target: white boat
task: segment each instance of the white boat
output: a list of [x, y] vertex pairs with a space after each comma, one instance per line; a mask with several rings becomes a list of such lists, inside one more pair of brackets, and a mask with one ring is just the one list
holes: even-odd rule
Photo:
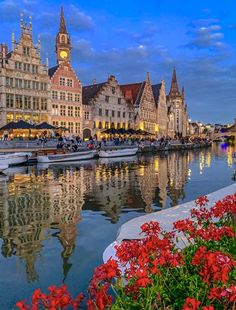
[[124, 149], [112, 149], [102, 150], [98, 152], [99, 156], [99, 157], [104, 158], [119, 157], [134, 156], [138, 152], [138, 148], [126, 148]]
[[6, 166], [16, 165], [24, 163], [26, 163], [28, 160], [32, 155], [32, 153], [26, 152], [18, 152], [16, 153], [4, 153], [0, 154], [0, 165], [8, 165]]
[[70, 152], [62, 154], [58, 154], [40, 155], [37, 156], [37, 161], [40, 163], [44, 163], [63, 162], [74, 161], [90, 159], [94, 158], [94, 151], [81, 151], [77, 152]]
[[8, 164], [0, 164], [0, 173], [1, 173], [8, 168]]

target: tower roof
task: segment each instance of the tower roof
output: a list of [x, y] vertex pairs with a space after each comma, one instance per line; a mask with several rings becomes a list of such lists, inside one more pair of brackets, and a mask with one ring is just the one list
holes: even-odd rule
[[176, 74], [176, 70], [174, 66], [173, 72], [171, 86], [169, 96], [172, 95], [177, 96], [175, 95], [180, 95], [179, 91], [177, 78]]
[[65, 33], [65, 34], [67, 33], [65, 21], [64, 14], [63, 6], [61, 7], [60, 22], [60, 27], [59, 32], [61, 33]]

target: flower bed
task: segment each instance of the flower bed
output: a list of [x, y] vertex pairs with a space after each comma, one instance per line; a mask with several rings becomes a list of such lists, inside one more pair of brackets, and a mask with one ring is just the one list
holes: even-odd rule
[[[112, 310], [140, 309], [178, 309], [189, 310], [200, 309], [204, 310], [223, 309], [236, 309], [236, 248], [235, 231], [236, 193], [217, 202], [211, 208], [207, 207], [208, 200], [206, 196], [198, 198], [196, 202], [196, 207], [192, 209], [190, 218], [173, 223], [173, 231], [169, 232], [162, 231], [158, 222], [149, 222], [141, 226], [141, 233], [146, 235], [140, 240], [123, 241], [116, 249], [117, 261], [111, 258], [104, 264], [96, 268], [88, 289], [86, 300], [87, 309], [91, 310], [114, 309]], [[64, 285], [60, 287], [50, 287], [48, 296], [39, 290], [34, 291], [30, 307], [23, 300], [17, 303], [18, 309], [79, 309], [83, 297], [80, 293], [74, 300]], [[186, 244], [184, 249], [177, 248], [180, 237]]]

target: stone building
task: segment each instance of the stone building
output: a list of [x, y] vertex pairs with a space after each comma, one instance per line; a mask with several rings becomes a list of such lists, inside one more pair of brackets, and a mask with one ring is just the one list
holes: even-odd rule
[[4, 44], [0, 44], [0, 126], [2, 126], [9, 122], [14, 121], [23, 120], [34, 123], [39, 123], [45, 121], [49, 121], [51, 108], [50, 103], [50, 87], [49, 78], [47, 72], [47, 67], [41, 63], [40, 52], [40, 41], [38, 40], [37, 46], [34, 45], [32, 37], [32, 26], [31, 17], [29, 24], [26, 24], [21, 17], [20, 24], [21, 35], [18, 43], [15, 40], [14, 34], [12, 34], [12, 51], [8, 53], [8, 47]]
[[134, 110], [134, 125], [135, 129], [139, 129], [144, 130], [155, 135], [156, 135], [158, 131], [157, 118], [157, 110], [155, 101], [150, 80], [149, 74], [147, 72], [147, 76], [145, 81], [138, 83], [131, 84], [121, 85], [121, 89], [128, 104], [132, 106]]
[[107, 81], [102, 83], [89, 85], [83, 87], [83, 102], [84, 108], [90, 106], [90, 110], [92, 113], [92, 119], [94, 123], [93, 129], [92, 133], [97, 135], [98, 139], [102, 136], [102, 132], [110, 128], [117, 128], [115, 129], [123, 128], [127, 129], [133, 126], [134, 113], [132, 107], [127, 103], [125, 99], [121, 88], [116, 79], [114, 75], [110, 75]]
[[157, 110], [157, 114], [158, 136], [159, 137], [167, 136], [168, 132], [167, 133], [168, 125], [167, 110], [167, 105], [165, 89], [165, 82], [163, 81], [159, 84], [152, 85], [152, 89], [156, 105]]
[[184, 92], [184, 88], [182, 88], [181, 94], [178, 87], [178, 83], [176, 74], [176, 70], [174, 67], [173, 73], [170, 91], [167, 97], [167, 103], [169, 115], [169, 120], [167, 121], [172, 122], [174, 122], [169, 124], [170, 134], [170, 136], [173, 136], [173, 130], [174, 128], [174, 133], [175, 135], [186, 136], [187, 134], [187, 124], [188, 120], [187, 111], [187, 107], [185, 103]]
[[68, 33], [66, 27], [63, 8], [61, 10], [60, 23], [60, 27], [56, 37], [56, 45], [57, 65], [49, 69], [48, 72], [50, 78], [51, 88], [51, 104], [52, 108], [51, 117], [51, 123], [55, 126], [68, 128], [70, 133], [77, 135], [82, 135], [83, 117], [82, 94], [82, 86], [71, 65], [70, 60], [71, 41]]

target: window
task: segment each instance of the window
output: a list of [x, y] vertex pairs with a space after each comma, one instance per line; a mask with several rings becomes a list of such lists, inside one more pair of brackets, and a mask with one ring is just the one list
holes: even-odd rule
[[15, 87], [18, 88], [22, 88], [22, 79], [15, 79]]
[[67, 100], [69, 101], [73, 101], [73, 94], [71, 93], [67, 93]]
[[66, 106], [65, 105], [61, 105], [60, 108], [60, 115], [62, 116], [66, 116]]
[[75, 133], [78, 134], [80, 133], [80, 124], [81, 123], [77, 122], [75, 124]]
[[72, 132], [73, 134], [73, 122], [68, 122], [68, 128], [71, 134]]
[[115, 94], [115, 87], [112, 87], [112, 94]]
[[108, 129], [109, 127], [109, 122], [105, 122], [105, 129]]
[[58, 105], [54, 104], [52, 106], [52, 114], [54, 115], [58, 115]]
[[45, 98], [41, 98], [41, 110], [42, 110], [46, 111], [47, 109], [47, 99]]
[[102, 122], [100, 120], [99, 125], [99, 129], [102, 129]]
[[80, 107], [75, 107], [75, 117], [80, 117]]
[[28, 55], [29, 57], [30, 53], [30, 48], [28, 47], [23, 46], [23, 53], [24, 55]]
[[111, 124], [111, 128], [115, 128], [115, 125], [113, 121]]
[[121, 104], [121, 98], [118, 98], [118, 104]]
[[59, 126], [59, 122], [57, 121], [53, 121], [53, 126], [58, 127]]
[[16, 109], [22, 109], [23, 107], [23, 96], [21, 95], [16, 95], [15, 97], [15, 101]]
[[75, 98], [74, 96], [76, 102], [79, 102], [80, 100], [80, 95], [79, 94], [75, 94]]
[[33, 85], [32, 86], [34, 90], [39, 90], [39, 82], [32, 81], [34, 82], [32, 82]]
[[109, 116], [109, 110], [105, 110], [105, 116]]
[[86, 111], [84, 113], [84, 118], [85, 120], [89, 120], [89, 113], [90, 112]]
[[6, 94], [6, 107], [9, 108], [13, 108], [14, 104], [14, 95], [12, 94]]
[[61, 77], [60, 78], [60, 83], [59, 81], [60, 85], [61, 86], [65, 86], [65, 78]]
[[73, 106], [68, 106], [68, 116], [73, 116]]
[[126, 126], [124, 122], [122, 128], [123, 126], [123, 128], [124, 130]]
[[60, 92], [60, 100], [65, 100], [65, 92]]
[[61, 122], [61, 127], [67, 128], [66, 127], [66, 122]]
[[127, 117], [126, 116], [126, 113], [124, 111], [123, 113], [123, 118]]
[[129, 117], [131, 120], [132, 116], [132, 112], [129, 112]]
[[99, 112], [99, 116], [102, 116], [102, 109], [100, 107]]
[[6, 86], [10, 86], [13, 87], [13, 78], [6, 77]]
[[112, 117], [116, 116], [115, 115], [115, 111], [113, 109], [112, 111]]
[[22, 70], [22, 63], [17, 61], [15, 63], [15, 69], [18, 70]]
[[24, 71], [29, 72], [30, 72], [30, 64], [23, 63], [25, 64], [23, 65]]
[[29, 80], [24, 80], [24, 88], [26, 89], [30, 89], [31, 87], [31, 81]]
[[44, 83], [41, 82], [41, 91], [46, 91], [46, 87], [48, 87], [46, 85], [48, 84]]
[[36, 65], [32, 65], [32, 71], [33, 75], [35, 72], [37, 75], [38, 71], [38, 66]]
[[33, 97], [33, 110], [39, 110], [40, 106], [39, 108], [39, 97]]
[[73, 82], [72, 79], [67, 79], [67, 85], [68, 87], [72, 87], [73, 86]]
[[52, 91], [52, 99], [53, 99], [57, 100], [58, 98], [58, 92], [56, 91]]
[[117, 129], [121, 128], [120, 127], [120, 123], [117, 123]]
[[120, 111], [117, 111], [117, 117], [120, 117]]
[[108, 104], [109, 100], [109, 96], [105, 96], [105, 102], [107, 102]]
[[31, 109], [31, 97], [27, 96], [24, 96], [24, 109], [28, 110]]

